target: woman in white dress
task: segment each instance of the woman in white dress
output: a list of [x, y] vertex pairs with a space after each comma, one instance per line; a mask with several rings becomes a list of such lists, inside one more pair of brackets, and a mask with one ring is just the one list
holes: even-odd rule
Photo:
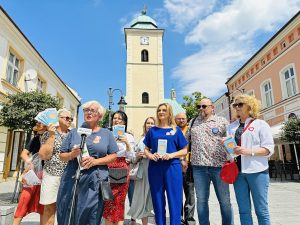
[[148, 217], [153, 215], [152, 212], [153, 209], [151, 195], [149, 187], [148, 174], [148, 169], [149, 159], [145, 156], [144, 151], [145, 146], [143, 142], [145, 136], [149, 129], [155, 125], [155, 119], [152, 117], [148, 117], [145, 121], [143, 127], [143, 133], [142, 137], [137, 146], [136, 156], [133, 162], [139, 162], [139, 171], [142, 175], [142, 179], [135, 180], [133, 198], [131, 207], [128, 213], [133, 220], [131, 225], [135, 225], [135, 219], [142, 219], [142, 225], [148, 225]]

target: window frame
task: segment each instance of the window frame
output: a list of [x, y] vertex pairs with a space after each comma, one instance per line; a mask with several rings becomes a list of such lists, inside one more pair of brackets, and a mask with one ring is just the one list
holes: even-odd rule
[[[19, 79], [20, 81], [21, 65], [21, 57], [17, 56], [19, 55], [14, 52], [15, 51], [9, 50], [8, 55], [7, 61], [6, 74], [6, 81], [10, 84], [16, 87], [18, 87]], [[10, 58], [11, 54], [13, 56], [13, 60], [11, 63]], [[17, 71], [17, 76], [16, 78], [14, 72]], [[18, 65], [16, 65], [16, 58], [18, 61]], [[10, 67], [11, 69], [9, 69]], [[8, 71], [10, 70], [10, 72]]]
[[[285, 66], [285, 67], [281, 69], [279, 73], [280, 81], [282, 92], [282, 98], [283, 100], [294, 96], [298, 93], [299, 93], [297, 78], [296, 68], [294, 63], [292, 63]], [[285, 72], [290, 70], [292, 68], [294, 73], [295, 89], [295, 93], [294, 93], [290, 96], [288, 96], [286, 81], [285, 76]], [[291, 80], [290, 77], [289, 79]]]
[[[149, 104], [149, 93], [147, 92], [143, 92], [142, 95], [142, 104]], [[146, 98], [147, 98], [145, 102], [144, 99]]]
[[[264, 80], [261, 84], [260, 86], [261, 92], [261, 96], [263, 108], [267, 108], [273, 106], [271, 105], [275, 105], [274, 104], [273, 87], [271, 79], [266, 79], [268, 80]], [[267, 105], [267, 101], [265, 89], [265, 85], [269, 83], [270, 85], [270, 96], [271, 104], [269, 105]]]
[[149, 62], [149, 51], [147, 49], [143, 49], [141, 52], [141, 62]]

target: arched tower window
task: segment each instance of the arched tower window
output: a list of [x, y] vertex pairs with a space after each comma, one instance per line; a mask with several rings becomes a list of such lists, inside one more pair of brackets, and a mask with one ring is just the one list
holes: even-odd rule
[[147, 92], [143, 92], [142, 95], [142, 104], [148, 104], [149, 102], [149, 94]]
[[142, 49], [141, 56], [141, 61], [144, 62], [148, 62], [149, 60], [149, 58], [148, 51], [144, 49], [143, 51]]

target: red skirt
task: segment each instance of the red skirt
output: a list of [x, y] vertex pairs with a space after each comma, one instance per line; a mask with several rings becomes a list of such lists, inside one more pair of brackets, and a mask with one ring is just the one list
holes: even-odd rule
[[41, 186], [39, 185], [34, 185], [36, 186], [28, 187], [24, 187], [21, 193], [19, 202], [14, 217], [17, 218], [22, 218], [26, 216], [28, 214], [32, 212], [43, 214], [44, 206], [39, 203], [40, 197], [40, 190]]
[[[120, 221], [124, 221], [125, 203], [126, 196], [128, 191], [129, 183], [129, 176], [127, 176], [127, 181], [126, 183], [118, 184], [111, 184], [112, 191], [114, 196], [114, 200], [112, 201], [105, 201], [104, 204], [104, 208], [103, 217], [113, 223]], [[125, 157], [120, 157], [114, 162], [108, 165], [109, 168], [127, 168], [128, 170], [128, 165], [126, 164]]]

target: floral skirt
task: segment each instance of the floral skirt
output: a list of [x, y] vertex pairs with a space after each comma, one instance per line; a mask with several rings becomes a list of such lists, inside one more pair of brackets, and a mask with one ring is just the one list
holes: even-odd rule
[[[104, 210], [103, 217], [111, 222], [113, 222], [124, 221], [125, 203], [125, 201], [129, 185], [129, 176], [127, 176], [127, 182], [118, 184], [117, 183], [111, 184], [112, 191], [114, 196], [114, 200], [109, 201], [105, 201], [104, 206]], [[108, 165], [109, 168], [127, 168], [128, 170], [128, 166], [125, 160], [125, 157], [120, 157], [114, 162]]]

